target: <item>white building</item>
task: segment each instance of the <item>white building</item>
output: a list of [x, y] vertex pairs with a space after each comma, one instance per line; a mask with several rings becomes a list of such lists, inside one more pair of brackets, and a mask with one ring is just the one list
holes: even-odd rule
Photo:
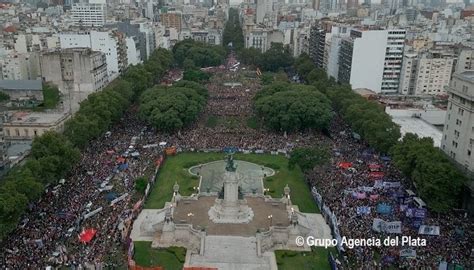
[[139, 43], [138, 38], [134, 37], [127, 37], [126, 40], [127, 54], [128, 64], [130, 65], [134, 65], [138, 64], [142, 62], [139, 48], [138, 43]]
[[15, 53], [7, 54], [0, 58], [0, 79], [7, 80], [36, 80], [40, 76], [39, 53], [33, 52], [31, 53], [23, 53], [19, 54]]
[[99, 51], [104, 53], [106, 57], [107, 67], [109, 78], [111, 80], [115, 79], [128, 65], [126, 43], [125, 37], [119, 33], [111, 31], [97, 32], [99, 31], [90, 31], [92, 32], [76, 33], [63, 33], [59, 34], [61, 49], [72, 48], [76, 48], [80, 47], [85, 48], [90, 48], [95, 51]]
[[107, 14], [106, 10], [107, 8], [105, 0], [89, 0], [88, 3], [76, 3], [72, 5], [71, 12], [73, 21], [75, 25], [92, 26], [103, 26], [106, 21], [106, 14]]
[[362, 88], [366, 88], [375, 92], [383, 94], [393, 94], [399, 92], [400, 69], [401, 71], [404, 46], [405, 30], [351, 30], [350, 38], [341, 43], [341, 47], [339, 55], [339, 65], [338, 78], [340, 81], [350, 83], [353, 89]]
[[326, 33], [326, 46], [325, 51], [327, 51], [327, 60], [323, 61], [328, 64], [326, 66], [326, 71], [328, 75], [338, 80], [339, 64], [339, 55], [341, 46], [341, 42], [343, 38], [347, 38], [350, 33], [350, 29], [347, 27], [343, 27], [333, 26], [330, 33]]
[[445, 87], [449, 85], [452, 70], [454, 62], [454, 54], [452, 51], [438, 50], [431, 50], [423, 53], [406, 53], [404, 56], [400, 82], [400, 93], [407, 95], [445, 95], [446, 93]]
[[474, 172], [474, 157], [473, 153], [474, 147], [474, 71], [466, 71], [462, 73], [454, 73], [450, 87], [448, 88], [449, 98], [447, 115], [443, 132], [442, 144], [441, 148], [445, 153], [469, 171]]
[[79, 103], [85, 99], [90, 94], [101, 90], [106, 87], [109, 82], [109, 78], [107, 72], [107, 67], [106, 58], [104, 53], [92, 50], [88, 48], [72, 48], [42, 53], [41, 59], [42, 79], [46, 82], [50, 82], [56, 85], [62, 94], [68, 97], [67, 101], [70, 102], [70, 109], [74, 111], [79, 108]]

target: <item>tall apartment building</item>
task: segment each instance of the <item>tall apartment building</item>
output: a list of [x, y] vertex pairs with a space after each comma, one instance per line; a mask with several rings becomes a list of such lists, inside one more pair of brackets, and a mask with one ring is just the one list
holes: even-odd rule
[[334, 26], [331, 28], [331, 32], [326, 34], [326, 47], [325, 51], [327, 51], [327, 59], [323, 62], [327, 63], [326, 70], [327, 74], [332, 77], [336, 80], [338, 80], [339, 66], [339, 57], [341, 46], [341, 42], [343, 38], [347, 38], [350, 32], [350, 28], [344, 26], [338, 27], [340, 26]]
[[312, 26], [310, 30], [309, 51], [309, 55], [316, 67], [320, 68], [324, 68], [324, 55], [325, 51], [326, 33], [324, 30], [319, 28], [319, 26]]
[[107, 9], [107, 5], [105, 0], [89, 0], [88, 3], [73, 3], [71, 10], [72, 18], [75, 25], [88, 26], [102, 26], [106, 23]]
[[404, 46], [405, 30], [398, 30], [394, 29], [388, 30], [366, 30], [352, 29], [349, 37], [342, 40], [340, 49], [338, 78], [340, 82], [350, 83], [353, 89], [362, 88], [367, 88], [377, 93], [386, 94], [393, 94], [398, 93]]
[[447, 93], [445, 89], [449, 84], [455, 57], [453, 51], [449, 50], [431, 50], [420, 53], [406, 53], [404, 57], [400, 81], [400, 93], [407, 95], [444, 95]]
[[99, 51], [104, 53], [106, 58], [109, 81], [114, 79], [125, 70], [128, 65], [126, 39], [125, 35], [123, 33], [115, 31], [90, 31], [92, 32], [72, 33], [63, 33], [59, 34], [61, 49], [74, 48], [89, 48], [95, 51]]
[[474, 143], [474, 71], [466, 71], [461, 73], [454, 73], [450, 87], [448, 89], [449, 96], [448, 107], [443, 133], [441, 147], [444, 152], [470, 172], [474, 172]]

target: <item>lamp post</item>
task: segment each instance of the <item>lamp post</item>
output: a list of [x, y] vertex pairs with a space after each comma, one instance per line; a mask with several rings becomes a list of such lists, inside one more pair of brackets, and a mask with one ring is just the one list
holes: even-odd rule
[[268, 216], [268, 218], [270, 221], [270, 227], [272, 227], [273, 215], [272, 214]]
[[190, 217], [190, 222], [192, 226], [192, 219], [194, 215], [194, 214], [190, 212], [190, 213], [187, 214], [188, 217]]

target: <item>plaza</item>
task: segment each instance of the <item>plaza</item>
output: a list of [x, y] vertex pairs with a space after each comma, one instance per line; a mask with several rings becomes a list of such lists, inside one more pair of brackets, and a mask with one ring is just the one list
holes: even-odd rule
[[[220, 269], [278, 269], [275, 252], [277, 250], [311, 251], [308, 246], [297, 247], [295, 237], [301, 235], [311, 235], [322, 238], [331, 238], [330, 229], [321, 214], [300, 212], [298, 206], [291, 203], [291, 186], [296, 183], [288, 182], [280, 192], [283, 196], [274, 198], [266, 194], [266, 178], [272, 178], [282, 181], [278, 177], [280, 172], [288, 169], [275, 170], [257, 163], [258, 161], [250, 162], [232, 158], [232, 160], [216, 160], [197, 164], [183, 170], [193, 177], [198, 177], [199, 188], [192, 188], [193, 192], [185, 197], [179, 193], [181, 189], [177, 180], [168, 192], [172, 195], [170, 201], [165, 203], [164, 207], [159, 209], [144, 209], [135, 221], [131, 235], [132, 241], [149, 241], [152, 248], [186, 247], [185, 267], [214, 267]], [[208, 154], [192, 154], [194, 161], [201, 159], [207, 161]], [[159, 182], [165, 180], [159, 177], [153, 191], [161, 192]], [[245, 211], [243, 220], [238, 218]], [[274, 160], [283, 158], [275, 155]], [[173, 161], [182, 155], [178, 154]], [[189, 154], [184, 153], [184, 158]], [[217, 209], [214, 214], [212, 209]], [[221, 153], [216, 155], [225, 156]]]

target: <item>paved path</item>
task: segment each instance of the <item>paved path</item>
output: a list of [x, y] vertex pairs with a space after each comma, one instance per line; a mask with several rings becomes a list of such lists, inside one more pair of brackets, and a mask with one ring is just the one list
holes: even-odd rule
[[256, 242], [256, 237], [220, 236], [208, 235], [206, 238], [204, 256], [200, 256], [199, 254], [194, 254], [186, 257], [190, 259], [184, 264], [187, 266], [200, 266], [215, 267], [221, 270], [276, 270], [277, 268], [274, 253], [270, 252], [261, 257], [257, 257]]

